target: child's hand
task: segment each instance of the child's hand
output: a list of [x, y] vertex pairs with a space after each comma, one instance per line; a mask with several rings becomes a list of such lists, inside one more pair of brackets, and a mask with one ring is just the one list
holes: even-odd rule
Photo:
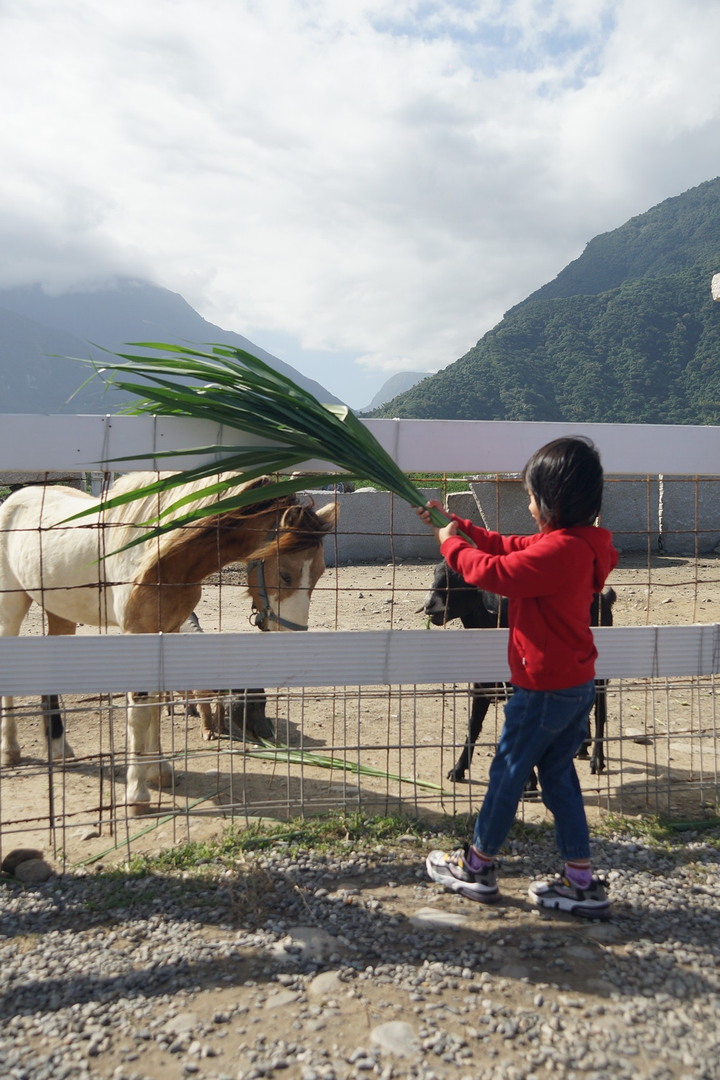
[[441, 546], [443, 542], [452, 536], [456, 536], [458, 533], [458, 527], [455, 521], [451, 521], [440, 529], [436, 528], [434, 529], [435, 535], [439, 545]]
[[434, 528], [430, 513], [430, 508], [435, 509], [444, 514], [445, 512], [443, 505], [437, 500], [429, 500], [424, 507], [416, 507], [416, 513], [426, 525]]
[[438, 500], [431, 500], [422, 508], [416, 508], [416, 512], [423, 522], [432, 528], [439, 545], [451, 536], [457, 535], [458, 529], [455, 522], [451, 521], [439, 528], [434, 525], [431, 519], [430, 512], [431, 508], [438, 510], [444, 514], [445, 512], [443, 505]]

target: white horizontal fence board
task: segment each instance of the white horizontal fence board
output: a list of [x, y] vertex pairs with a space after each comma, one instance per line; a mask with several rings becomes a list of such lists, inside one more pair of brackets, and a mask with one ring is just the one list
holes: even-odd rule
[[[562, 435], [586, 434], [598, 445], [607, 473], [696, 475], [716, 473], [720, 459], [720, 426], [535, 423], [494, 421], [365, 420], [367, 426], [405, 472], [519, 472], [532, 453], [545, 442]], [[168, 468], [168, 463], [154, 457], [160, 451], [215, 445], [260, 445], [263, 440], [205, 422], [187, 419], [90, 415], [77, 416], [4, 414], [0, 426], [0, 471], [93, 471], [108, 467], [113, 470]], [[172, 464], [174, 468], [183, 468], [208, 461], [207, 456], [187, 455]], [[322, 462], [306, 462], [304, 468], [321, 468]], [[128, 459], [137, 454], [147, 455], [134, 462]]]
[[[255, 634], [209, 633], [202, 635], [91, 635], [79, 637], [28, 637], [0, 639], [0, 693], [14, 695], [170, 690], [240, 687], [291, 687], [422, 684], [507, 680], [507, 630], [470, 630], [441, 632], [409, 631], [324, 632]], [[599, 653], [597, 676], [612, 678], [668, 677], [717, 674], [720, 655], [720, 623], [686, 626], [598, 628], [595, 632]]]
[[600, 627], [593, 630], [598, 652], [596, 671], [598, 677], [609, 678], [670, 677], [711, 675], [720, 673], [720, 624], [696, 624], [676, 626]]
[[598, 446], [606, 473], [624, 473], [692, 475], [717, 472], [720, 455], [720, 426], [712, 426], [546, 423], [535, 422], [475, 421], [365, 420], [366, 425], [405, 471], [432, 472], [520, 472], [534, 451], [551, 440], [563, 436], [586, 435]]
[[[82, 415], [77, 416], [4, 414], [0, 426], [0, 471], [101, 471], [106, 465], [110, 471], [118, 471], [171, 468], [170, 464], [153, 456], [157, 453], [213, 445], [229, 447], [236, 445], [255, 446], [266, 444], [265, 440], [251, 434], [241, 433], [201, 420], [140, 416]], [[188, 455], [177, 463], [173, 462], [172, 468], [184, 468], [207, 462], [208, 455]], [[132, 460], [138, 454], [147, 456]], [[222, 461], [222, 453], [216, 459]]]

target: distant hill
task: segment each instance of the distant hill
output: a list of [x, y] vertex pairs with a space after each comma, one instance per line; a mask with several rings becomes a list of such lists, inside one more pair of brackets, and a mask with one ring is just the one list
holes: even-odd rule
[[180, 295], [140, 280], [121, 279], [111, 286], [95, 290], [75, 291], [56, 296], [46, 294], [39, 286], [0, 290], [0, 411], [47, 413], [114, 413], [123, 402], [123, 396], [116, 390], [105, 391], [102, 383], [96, 379], [69, 400], [91, 372], [85, 366], [65, 357], [89, 358], [102, 362], [108, 358], [104, 350], [121, 351], [128, 342], [153, 341], [198, 345], [220, 343], [243, 348], [284, 373], [324, 401], [338, 403], [338, 399], [317, 383], [240, 335], [207, 323]]
[[399, 372], [387, 380], [373, 398], [369, 405], [358, 411], [362, 414], [370, 412], [408, 390], [424, 379], [428, 377], [428, 372]]
[[613, 231], [592, 239], [581, 256], [565, 267], [557, 277], [516, 306], [463, 357], [375, 411], [373, 415], [421, 418], [720, 424], [720, 305], [711, 299], [711, 278], [720, 268], [720, 178], [665, 201]]

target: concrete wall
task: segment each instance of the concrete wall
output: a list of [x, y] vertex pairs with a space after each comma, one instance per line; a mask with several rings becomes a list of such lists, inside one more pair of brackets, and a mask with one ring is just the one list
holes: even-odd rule
[[[625, 474], [621, 476], [607, 475], [603, 498], [602, 524], [613, 532], [616, 545], [621, 551], [691, 555], [714, 552], [720, 543], [720, 477], [691, 479], [685, 476], [651, 477]], [[469, 487], [477, 504], [481, 524], [490, 529], [528, 535], [535, 530], [527, 508], [528, 500], [519, 476], [509, 476], [471, 483]]]
[[[325, 546], [325, 557], [328, 565], [379, 560], [396, 561], [411, 558], [437, 558], [438, 550], [432, 531], [421, 522], [412, 508], [402, 500], [372, 489], [360, 489], [352, 493], [336, 493], [324, 490], [308, 491], [318, 509], [334, 499], [339, 503], [340, 511], [336, 537], [329, 538]], [[441, 499], [441, 492], [436, 489], [423, 489], [428, 499]]]
[[47, 472], [0, 472], [0, 487], [9, 487], [13, 488], [24, 485], [54, 483], [84, 490], [85, 486], [84, 474], [75, 473]]
[[[602, 524], [612, 530], [617, 548], [628, 553], [692, 555], [714, 553], [720, 545], [720, 478], [656, 477], [623, 475], [607, 476], [603, 502]], [[414, 558], [434, 558], [438, 552], [432, 534], [420, 524], [413, 510], [403, 502], [387, 493], [370, 490], [337, 494], [323, 490], [310, 492], [318, 507], [336, 498], [341, 505], [337, 541], [326, 544], [327, 564]], [[518, 534], [530, 534], [536, 530], [528, 509], [528, 498], [518, 475], [506, 475], [499, 479], [470, 481], [468, 491], [450, 494], [447, 499], [448, 510], [485, 528]], [[427, 498], [441, 498], [440, 491], [427, 489]]]
[[493, 531], [517, 535], [526, 535], [536, 532], [536, 527], [528, 509], [528, 496], [518, 474], [500, 474], [499, 478], [470, 482], [469, 486], [478, 508], [482, 526]]
[[[607, 476], [603, 502], [602, 524], [613, 532], [616, 546], [624, 552], [661, 553], [689, 556], [714, 552], [720, 547], [720, 478], [675, 476], [649, 477], [642, 475]], [[414, 512], [404, 501], [373, 489], [361, 489], [352, 493], [337, 493], [325, 489], [308, 491], [318, 507], [336, 498], [341, 507], [337, 536], [326, 543], [327, 564], [437, 557], [437, 548], [432, 532], [421, 523]], [[528, 499], [518, 474], [501, 474], [499, 479], [468, 481], [468, 491], [448, 495], [447, 506], [452, 512], [489, 529], [518, 534], [530, 534], [536, 530], [528, 509]], [[14, 473], [0, 474], [0, 485], [52, 481], [86, 487], [87, 474]], [[102, 474], [91, 474], [92, 494], [100, 495]], [[428, 498], [441, 499], [440, 489], [423, 489]]]
[[660, 545], [663, 552], [670, 554], [690, 554], [715, 552], [720, 544], [720, 478], [701, 477], [690, 483], [686, 477], [670, 476], [666, 475], [662, 479], [659, 492], [661, 529], [660, 534]]

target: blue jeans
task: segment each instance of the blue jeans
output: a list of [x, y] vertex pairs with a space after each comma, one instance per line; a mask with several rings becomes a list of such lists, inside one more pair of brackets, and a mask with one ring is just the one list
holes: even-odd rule
[[533, 767], [537, 768], [543, 802], [554, 815], [557, 847], [563, 859], [588, 859], [590, 855], [589, 835], [582, 794], [573, 759], [588, 734], [588, 720], [595, 696], [594, 680], [571, 688], [553, 691], [533, 691], [515, 687], [505, 707], [505, 722], [489, 774], [488, 790], [476, 820], [473, 844], [483, 854], [494, 856], [499, 852], [513, 823], [525, 784]]

